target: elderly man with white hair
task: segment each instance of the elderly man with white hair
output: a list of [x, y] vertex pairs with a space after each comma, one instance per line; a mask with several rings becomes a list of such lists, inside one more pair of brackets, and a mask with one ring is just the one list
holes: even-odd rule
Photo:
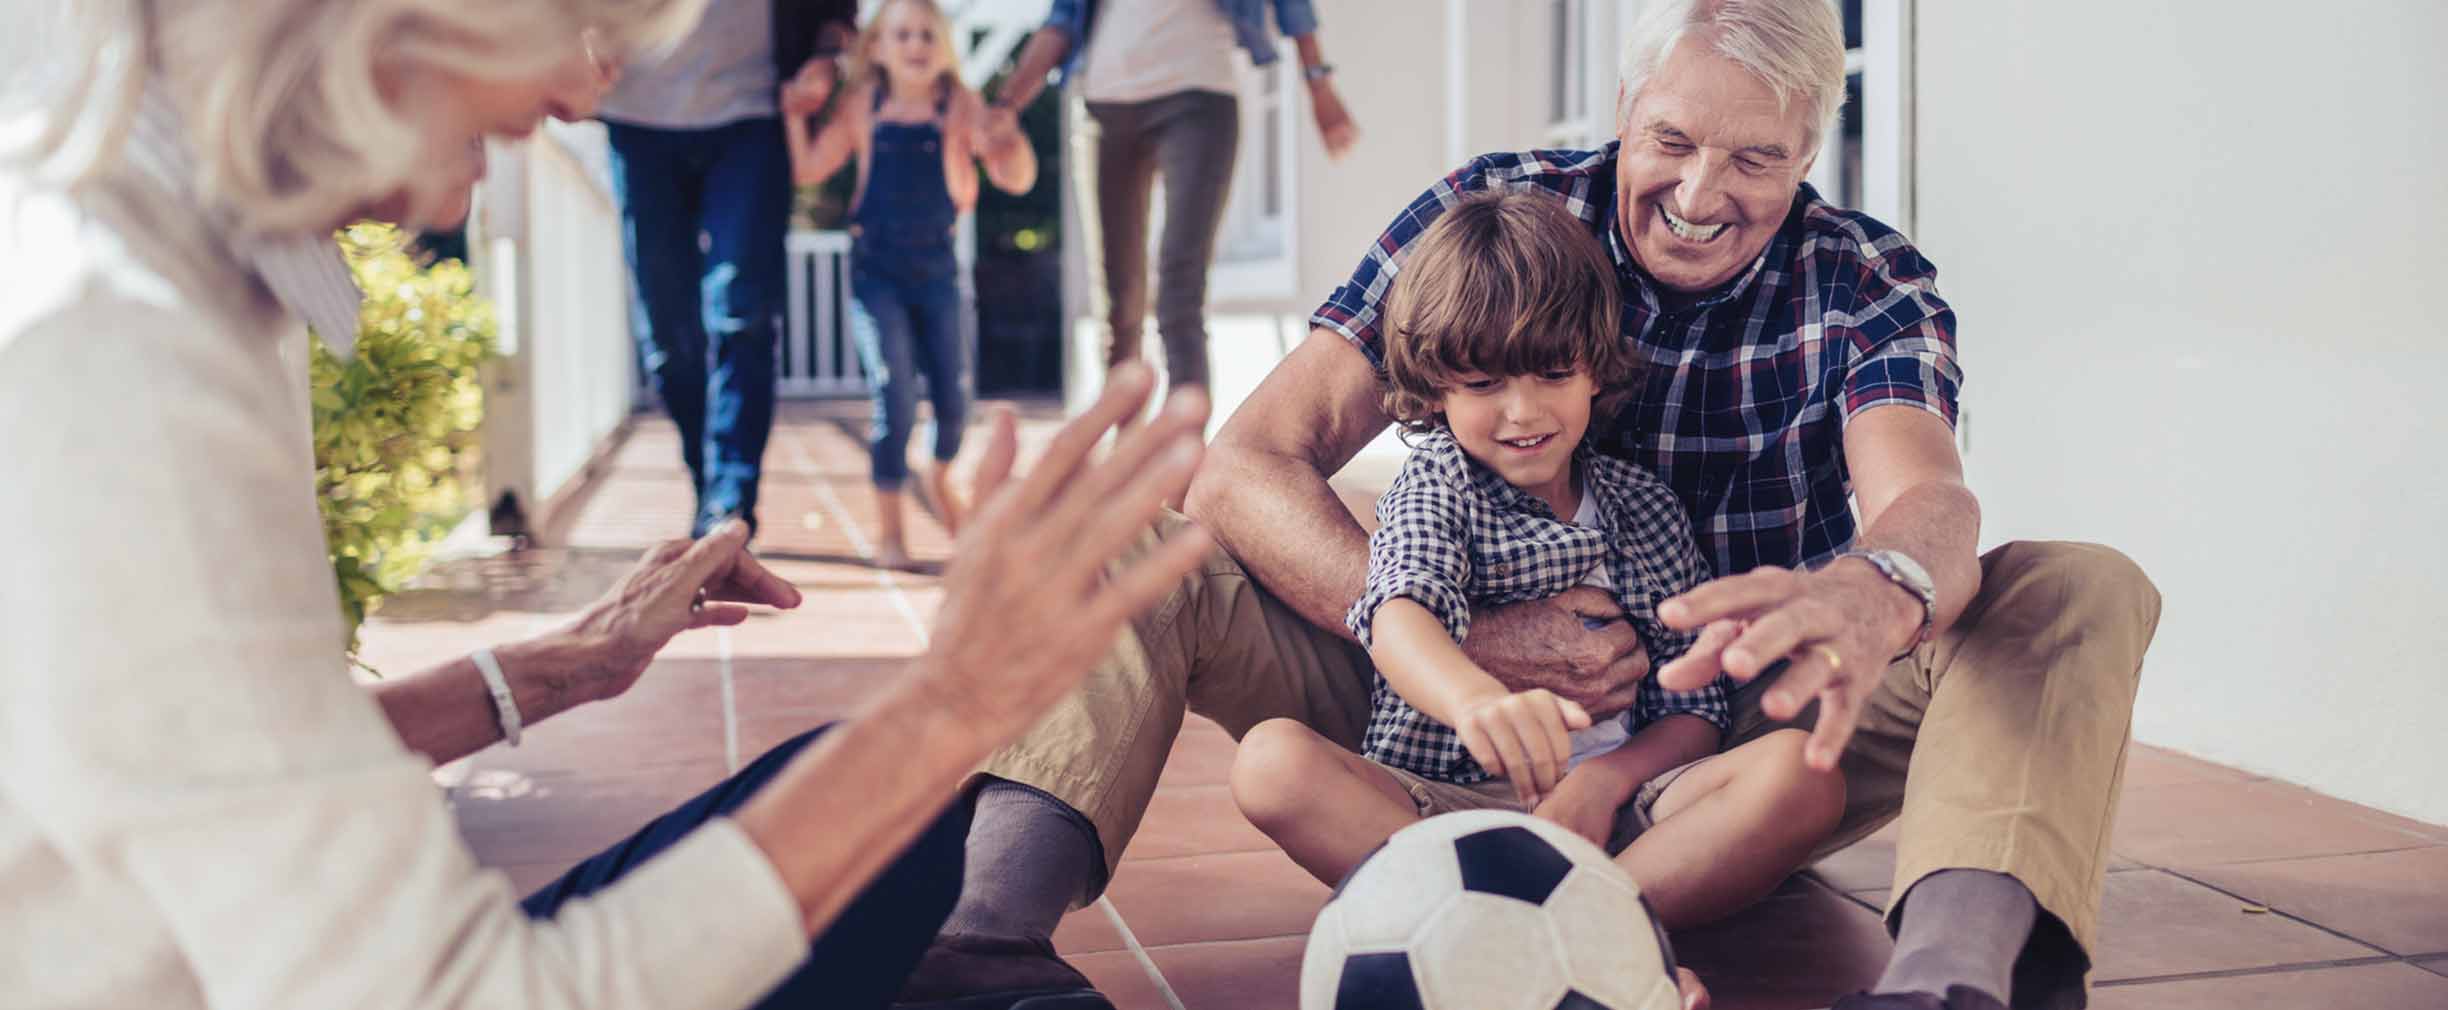
[[746, 619], [749, 605], [796, 606], [800, 592], [749, 557], [744, 522], [650, 549], [638, 569], [565, 628], [362, 689], [348, 679], [338, 598], [316, 513], [305, 361], [308, 325], [346, 354], [359, 300], [330, 230], [365, 214], [428, 227], [459, 221], [482, 165], [481, 141], [588, 114], [623, 52], [673, 38], [698, 16], [695, 0], [79, 0], [4, 8], [0, 35], [42, 40], [0, 137], [0, 579], [0, 1003], [20, 1008], [593, 1008], [597, 1010], [882, 1007], [926, 948], [955, 897], [969, 808], [960, 788], [980, 760], [1076, 685], [1128, 615], [1154, 602], [1206, 553], [1200, 535], [1110, 569], [1196, 467], [1204, 403], [1184, 396], [1095, 462], [1088, 451], [1116, 421], [1140, 416], [1154, 377], [1130, 368], [1018, 478], [1008, 416], [985, 457], [980, 513], [962, 546], [928, 650], [853, 720], [793, 739], [522, 902], [469, 852], [430, 771], [576, 705], [625, 692], [677, 633]]
[[[1095, 894], [1136, 829], [1186, 705], [1238, 734], [1266, 718], [1290, 717], [1355, 748], [1369, 712], [1370, 666], [1339, 620], [1366, 580], [1367, 540], [1325, 481], [1388, 424], [1376, 376], [1383, 298], [1412, 241], [1466, 194], [1495, 189], [1547, 192], [1587, 224], [1614, 261], [1626, 304], [1621, 328], [1646, 377], [1600, 449], [1650, 469], [1677, 491], [1720, 578], [1661, 605], [1667, 623], [1701, 632], [1696, 646], [1654, 673], [1670, 690], [1697, 687], [1722, 671], [1741, 682], [1729, 747], [1791, 721], [1814, 727], [1805, 761], [1844, 772], [1850, 805], [1829, 852], [1902, 818], [1890, 924], [1896, 952], [1872, 990], [1839, 1001], [1844, 1010], [2082, 1006], [2137, 674], [2160, 610], [2156, 589], [2129, 559], [2093, 544], [2014, 543], [1977, 553], [1978, 502], [1965, 485], [1953, 436], [1959, 382], [1954, 313], [1935, 291], [1933, 266], [1893, 228], [1828, 203], [1803, 181], [1835, 120], [1844, 86], [1842, 29], [1828, 0], [1660, 0], [1649, 5], [1624, 46], [1616, 141], [1596, 150], [1492, 154], [1472, 160], [1410, 203], [1313, 318], [1314, 331], [1232, 416], [1192, 488], [1188, 507], [1227, 549], [1148, 616], [1082, 692], [986, 767], [963, 898], [903, 999], [964, 1008], [1032, 1004], [957, 993], [1073, 993], [1033, 1005], [1091, 1006], [1042, 941], [1066, 906]], [[1597, 713], [1623, 710], [1651, 664], [1611, 599], [1580, 588], [1556, 598], [1474, 612], [1465, 651], [1511, 687], [1548, 689]]]

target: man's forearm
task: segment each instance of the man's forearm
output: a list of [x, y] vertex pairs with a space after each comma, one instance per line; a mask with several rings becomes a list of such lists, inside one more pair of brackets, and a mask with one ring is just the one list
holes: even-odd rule
[[1909, 555], [1929, 572], [1937, 592], [1935, 620], [1931, 634], [1947, 628], [1980, 590], [1981, 574], [1977, 551], [1981, 508], [1972, 492], [1958, 481], [1934, 480], [1917, 484], [1898, 495], [1873, 519], [1872, 524], [1858, 539], [1857, 550], [1892, 549]]
[[1313, 464], [1303, 460], [1219, 443], [1211, 448], [1188, 497], [1187, 509], [1262, 586], [1313, 624], [1350, 639], [1344, 614], [1366, 589], [1368, 540], [1365, 532]]
[[[370, 689], [403, 743], [439, 765], [472, 754], [501, 739], [499, 719], [489, 691], [472, 659], [462, 657], [406, 677], [384, 679]], [[593, 661], [583, 646], [556, 636], [501, 647], [494, 650], [524, 724], [531, 725], [586, 701], [586, 687], [595, 682], [587, 666]]]
[[1324, 65], [1325, 61], [1317, 34], [1313, 32], [1292, 37], [1295, 47], [1299, 64], [1305, 71], [1309, 68]]
[[1044, 27], [1035, 32], [1024, 46], [1014, 69], [993, 102], [996, 107], [1018, 110], [1033, 102], [1045, 87], [1047, 76], [1069, 52], [1072, 41], [1060, 28]]

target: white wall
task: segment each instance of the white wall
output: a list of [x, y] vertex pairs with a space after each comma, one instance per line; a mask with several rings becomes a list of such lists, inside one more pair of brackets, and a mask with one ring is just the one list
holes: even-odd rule
[[2289, 3], [1952, 0], [1918, 4], [1918, 238], [1960, 315], [1971, 478], [1986, 507], [1986, 539], [2071, 538], [2108, 542], [2137, 558], [2167, 599], [2136, 714], [2137, 737], [2432, 822], [2448, 822], [2448, 526], [2447, 314], [2436, 299], [2448, 263], [2448, 68], [2436, 50], [2448, 37], [2448, 6], [2428, 0]]

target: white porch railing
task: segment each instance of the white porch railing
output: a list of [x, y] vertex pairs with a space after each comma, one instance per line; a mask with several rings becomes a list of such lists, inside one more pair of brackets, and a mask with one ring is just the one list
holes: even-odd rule
[[556, 507], [576, 485], [632, 410], [636, 385], [628, 323], [628, 273], [621, 255], [621, 218], [608, 182], [608, 149], [600, 125], [551, 123], [529, 140], [489, 144], [489, 173], [479, 193], [480, 213], [469, 238], [482, 292], [496, 302], [501, 358], [486, 368], [486, 416], [482, 433], [489, 504], [508, 493], [540, 532]]
[[[788, 276], [785, 326], [777, 350], [778, 393], [785, 398], [851, 397], [868, 395], [867, 381], [850, 324], [850, 236], [847, 232], [797, 230], [787, 235], [786, 244]], [[956, 246], [960, 263], [961, 334], [974, 368], [977, 334], [974, 285], [972, 277], [973, 247], [972, 218], [963, 217]]]
[[856, 396], [866, 392], [866, 381], [849, 325], [850, 274], [849, 261], [851, 235], [840, 231], [792, 231], [786, 241], [788, 270], [786, 323], [778, 351], [777, 373], [780, 395], [787, 397]]

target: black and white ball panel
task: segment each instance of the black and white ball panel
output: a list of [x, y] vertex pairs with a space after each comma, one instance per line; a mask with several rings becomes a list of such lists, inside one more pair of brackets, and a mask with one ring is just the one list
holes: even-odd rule
[[1673, 1010], [1680, 1003], [1672, 981], [1671, 957], [1632, 880], [1595, 845], [1549, 822], [1506, 811], [1475, 811], [1430, 818], [1400, 831], [1341, 883], [1314, 925], [1301, 975], [1301, 1007], [1310, 1010]]

